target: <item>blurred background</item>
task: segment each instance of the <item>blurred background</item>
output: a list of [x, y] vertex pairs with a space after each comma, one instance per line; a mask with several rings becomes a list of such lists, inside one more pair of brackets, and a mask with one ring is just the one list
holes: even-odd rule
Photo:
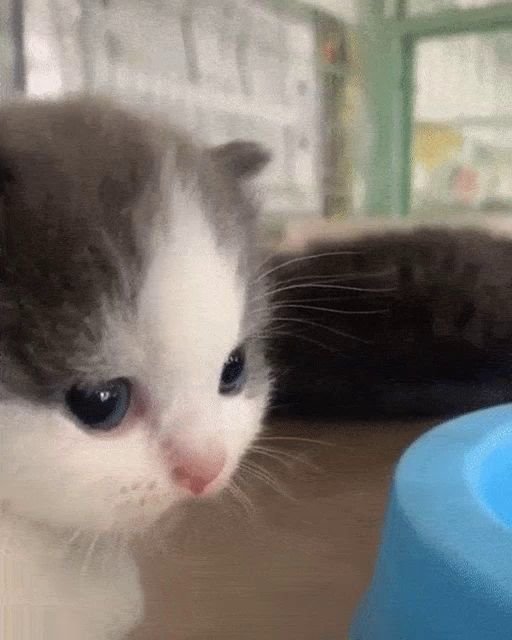
[[274, 162], [263, 178], [267, 227], [278, 235], [288, 223], [375, 218], [402, 218], [427, 219], [459, 215], [505, 215], [512, 210], [512, 1], [478, 0], [321, 0], [300, 3], [286, 0], [0, 0], [0, 85], [2, 100], [20, 92], [33, 96], [51, 96], [81, 90], [116, 94], [127, 100], [149, 103], [213, 144], [237, 137], [256, 139], [273, 150]]

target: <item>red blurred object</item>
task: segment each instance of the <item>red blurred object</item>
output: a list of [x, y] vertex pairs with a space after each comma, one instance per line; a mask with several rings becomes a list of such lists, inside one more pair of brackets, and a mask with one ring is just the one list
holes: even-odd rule
[[327, 63], [334, 64], [337, 60], [338, 48], [333, 41], [329, 41], [323, 46], [323, 51], [324, 57]]
[[458, 172], [455, 177], [453, 187], [460, 200], [466, 204], [470, 204], [474, 199], [477, 194], [478, 188], [478, 181], [479, 175], [477, 171], [467, 166], [463, 166]]

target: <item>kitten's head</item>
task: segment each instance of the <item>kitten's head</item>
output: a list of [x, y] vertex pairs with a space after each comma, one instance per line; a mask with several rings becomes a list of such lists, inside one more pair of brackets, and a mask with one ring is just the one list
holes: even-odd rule
[[236, 142], [212, 149], [202, 149], [176, 131], [107, 103], [86, 98], [57, 102], [33, 102], [2, 107], [0, 117], [0, 495], [14, 513], [54, 525], [98, 529], [130, 529], [150, 523], [170, 506], [191, 495], [206, 495], [224, 486], [258, 431], [268, 392], [268, 377], [258, 338], [265, 316], [264, 296], [254, 279], [255, 253], [253, 237], [256, 209], [246, 193], [248, 179], [268, 161], [265, 153], [255, 144]]

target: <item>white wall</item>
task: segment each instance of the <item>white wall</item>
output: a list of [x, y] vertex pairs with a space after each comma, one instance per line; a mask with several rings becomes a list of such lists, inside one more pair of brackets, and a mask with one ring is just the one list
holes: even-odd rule
[[[495, 36], [485, 36], [478, 34], [423, 41], [418, 45], [416, 67], [416, 85], [415, 118], [419, 121], [442, 122], [482, 118], [497, 118], [512, 117], [512, 65], [502, 64], [497, 58], [494, 46]], [[512, 52], [512, 32], [507, 38]]]
[[[106, 7], [98, 0], [27, 0], [26, 33], [29, 95], [54, 95], [86, 87], [95, 91], [112, 93], [156, 106], [212, 144], [238, 137], [252, 138], [272, 149], [274, 161], [263, 177], [268, 212], [296, 215], [320, 214], [322, 199], [319, 170], [319, 98], [314, 27], [311, 16], [304, 11], [276, 10], [257, 0], [110, 0]], [[346, 13], [352, 10], [352, 1], [323, 0], [317, 3]], [[190, 79], [190, 58], [197, 59], [198, 77]], [[247, 64], [242, 64], [239, 46], [246, 42]], [[187, 26], [190, 39], [183, 39], [183, 28]], [[244, 79], [248, 81], [251, 90], [246, 90]]]

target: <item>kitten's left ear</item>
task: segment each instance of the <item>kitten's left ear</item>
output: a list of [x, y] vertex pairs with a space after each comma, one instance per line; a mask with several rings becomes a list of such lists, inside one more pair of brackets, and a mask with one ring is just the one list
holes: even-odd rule
[[258, 175], [270, 161], [272, 157], [271, 153], [262, 146], [255, 142], [242, 140], [235, 140], [228, 143], [217, 146], [211, 149], [210, 152], [214, 161], [222, 163], [224, 167], [233, 177], [241, 179], [248, 179]]

